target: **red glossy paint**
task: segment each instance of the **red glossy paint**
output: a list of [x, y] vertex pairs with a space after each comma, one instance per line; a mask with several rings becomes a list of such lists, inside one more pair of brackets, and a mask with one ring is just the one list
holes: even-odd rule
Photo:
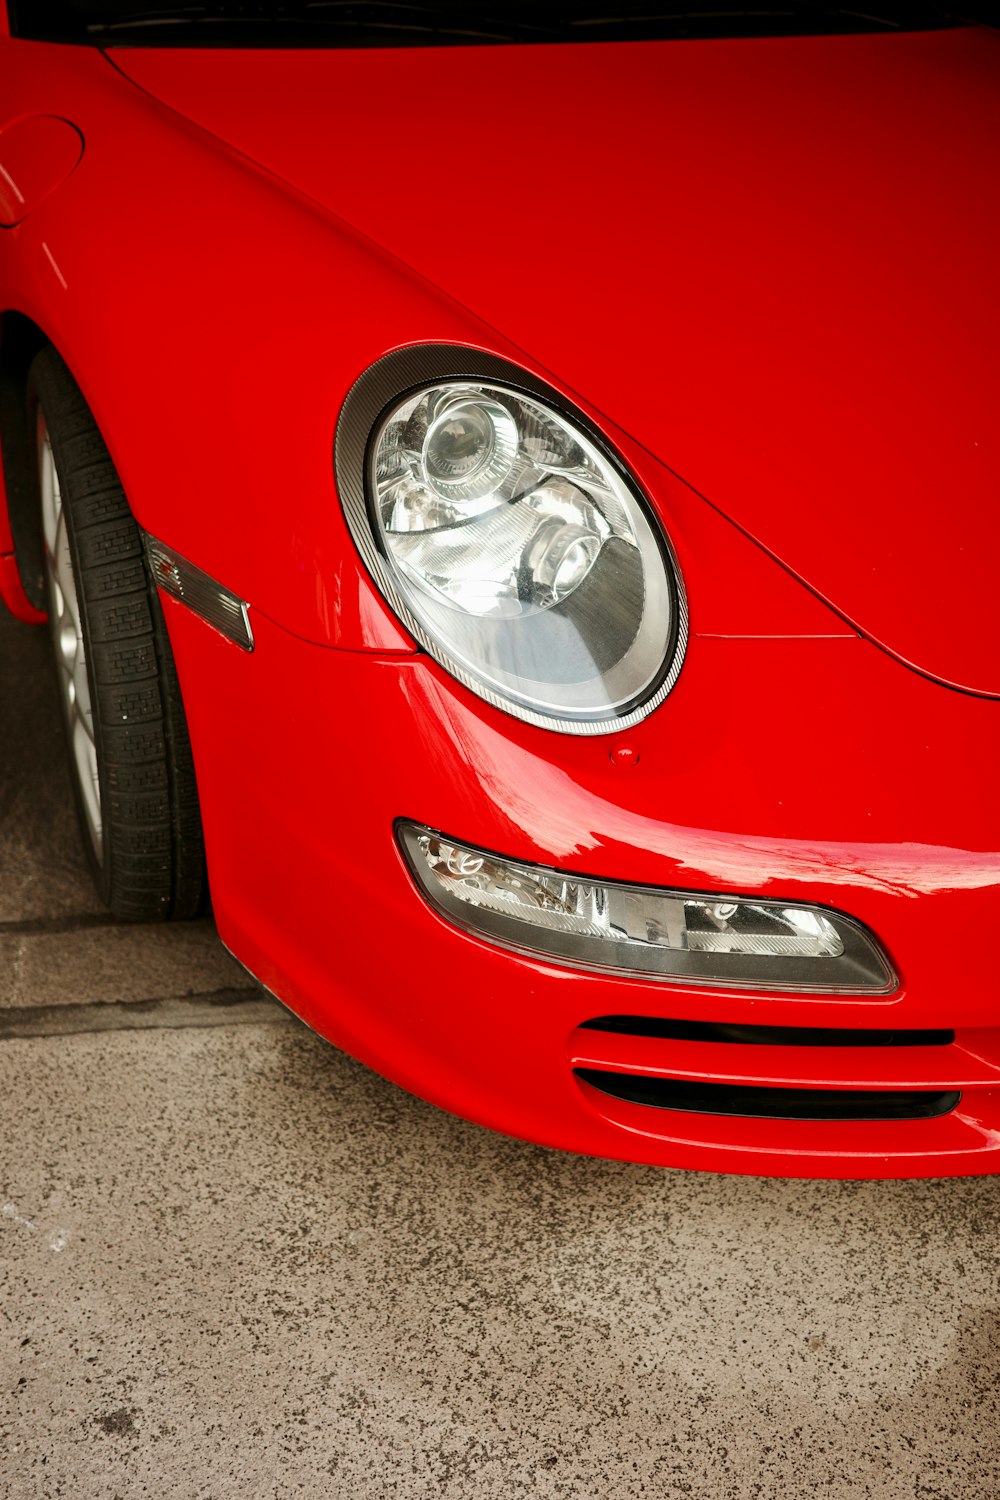
[[65, 121], [51, 115], [33, 115], [13, 122], [0, 130], [0, 228], [11, 228], [19, 223], [69, 176], [80, 160], [84, 143], [79, 132]]
[[[997, 1171], [1000, 1166], [1000, 1063], [995, 936], [1000, 886], [1000, 811], [993, 793], [968, 799], [958, 789], [991, 787], [996, 750], [996, 705], [925, 681], [862, 640], [697, 639], [668, 702], [633, 733], [642, 761], [623, 777], [602, 740], [563, 739], [498, 716], [423, 656], [387, 657], [318, 649], [258, 620], [256, 654], [246, 658], [172, 601], [169, 617], [192, 727], [221, 935], [245, 963], [317, 1030], [412, 1091], [493, 1128], [569, 1149], [656, 1163], [793, 1175], [895, 1176]], [[587, 974], [504, 953], [447, 925], [418, 896], [394, 843], [393, 819], [406, 816], [505, 854], [603, 878], [820, 901], [856, 916], [881, 937], [901, 979], [894, 993], [873, 998], [742, 993]], [[690, 1116], [613, 1102], [574, 1082], [573, 1061], [633, 1071], [818, 1086], [963, 1086], [961, 1109], [938, 1120], [842, 1125]], [[765, 1025], [956, 1030], [954, 1047], [842, 1049], [663, 1043], [577, 1031], [583, 1021], [612, 1013]], [[344, 732], [345, 707], [357, 705], [365, 733]], [[256, 722], [259, 701], [268, 703], [267, 724]]]
[[2, 467], [0, 467], [0, 597], [14, 616], [27, 623], [36, 624], [44, 622], [46, 616], [33, 607], [24, 591], [18, 569], [10, 523]]
[[[996, 200], [1000, 48], [985, 31], [785, 41], [328, 53], [114, 52], [5, 40], [0, 27], [0, 128], [38, 114], [70, 121], [87, 143], [77, 168], [0, 239], [0, 309], [32, 318], [68, 360], [101, 425], [140, 523], [250, 602], [257, 650], [244, 655], [173, 600], [165, 604], [192, 736], [219, 929], [239, 959], [322, 1033], [413, 1091], [496, 1129], [568, 1149], [662, 1164], [819, 1176], [929, 1175], [1000, 1170], [1000, 1030], [995, 933], [1000, 907], [999, 711], [998, 692], [993, 574], [998, 546]], [[531, 370], [578, 403], [629, 462], [668, 529], [687, 585], [693, 635], [677, 687], [627, 741], [554, 735], [490, 709], [419, 652], [368, 581], [336, 499], [331, 458], [334, 423], [352, 381], [387, 349], [424, 341], [487, 349]], [[901, 983], [877, 998], [727, 992], [582, 973], [511, 955], [449, 927], [417, 894], [393, 837], [402, 815], [500, 853], [604, 879], [822, 902], [865, 922], [884, 943]], [[687, 1115], [613, 1101], [573, 1079], [573, 1065], [667, 1076], [833, 1086], [962, 1088], [960, 1108], [940, 1119], [841, 1125]], [[579, 1030], [586, 1019], [617, 1013], [787, 1026], [956, 1030], [952, 1047], [862, 1050], [663, 1042]], [[432, 183], [441, 102], [479, 128], [444, 133], [448, 213]], [[493, 170], [508, 161], [514, 215], [480, 187], [483, 141]], [[0, 519], [0, 589], [13, 609], [23, 608]], [[534, 106], [496, 118], [482, 103], [514, 94]]]
[[1000, 432], [995, 351], [1000, 343], [1000, 192], [1000, 34], [966, 27], [942, 33], [558, 47], [445, 49], [415, 64], [413, 53], [185, 54], [146, 49], [117, 53], [118, 65], [150, 92], [333, 211], [459, 300], [636, 438], [821, 593], [858, 628], [922, 670], [971, 689], [1000, 695], [992, 576], [1000, 542], [996, 479]]
[[35, 609], [25, 595], [18, 572], [16, 556], [12, 553], [0, 554], [0, 594], [11, 613], [17, 618], [29, 624], [39, 624], [44, 622], [46, 618], [45, 614]]

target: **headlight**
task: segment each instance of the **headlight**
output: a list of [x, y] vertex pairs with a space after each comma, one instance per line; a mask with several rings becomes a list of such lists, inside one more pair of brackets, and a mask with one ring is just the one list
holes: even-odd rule
[[610, 732], [637, 723], [666, 696], [680, 669], [687, 633], [685, 598], [668, 544], [633, 478], [586, 419], [535, 378], [497, 358], [457, 347], [431, 346], [400, 351], [375, 363], [351, 389], [338, 424], [336, 452], [338, 486], [354, 538], [380, 590], [413, 635], [440, 664], [483, 698], [529, 722], [575, 734]]

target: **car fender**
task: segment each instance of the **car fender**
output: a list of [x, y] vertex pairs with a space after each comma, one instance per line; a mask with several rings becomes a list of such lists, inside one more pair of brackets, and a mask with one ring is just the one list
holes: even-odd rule
[[414, 645], [375, 590], [349, 536], [334, 485], [332, 450], [335, 425], [344, 397], [364, 368], [389, 349], [429, 341], [490, 350], [528, 368], [580, 404], [633, 464], [669, 530], [684, 570], [704, 575], [692, 611], [692, 627], [711, 634], [853, 634], [836, 615], [636, 443], [631, 443], [554, 374], [352, 226], [127, 81], [100, 53], [9, 40], [0, 45], [0, 86], [9, 87], [11, 109], [23, 111], [57, 99], [88, 143], [77, 169], [17, 227], [0, 234], [0, 284], [7, 288], [6, 306], [29, 318], [56, 345], [82, 389], [104, 435], [139, 524], [288, 632], [318, 644], [384, 652], [413, 651]]

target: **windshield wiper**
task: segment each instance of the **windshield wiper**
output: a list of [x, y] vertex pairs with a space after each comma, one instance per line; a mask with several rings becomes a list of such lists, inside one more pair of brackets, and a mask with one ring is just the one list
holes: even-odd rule
[[447, 5], [409, 3], [405, 0], [308, 0], [301, 5], [207, 4], [177, 6], [153, 10], [146, 7], [105, 20], [87, 22], [88, 35], [120, 41], [120, 33], [168, 29], [234, 29], [248, 33], [287, 31], [290, 40], [300, 33], [319, 35], [330, 29], [364, 32], [385, 31], [440, 36], [455, 40], [524, 41], [546, 35], [546, 30], [509, 17], [500, 18], [478, 15], [467, 22], [467, 11], [450, 9]]
[[[945, 0], [779, 0], [707, 0], [699, 6], [698, 0], [624, 0], [611, 11], [612, 0], [486, 0], [481, 8], [471, 8], [468, 0], [180, 0], [174, 4], [142, 5], [136, 0], [8, 0], [13, 36], [97, 45], [206, 46], [270, 48], [301, 47], [368, 47], [510, 43], [668, 40], [672, 39], [808, 35], [939, 28], [963, 23], [965, 16], [953, 12]], [[985, 0], [964, 0], [974, 11], [985, 5]]]
[[664, 26], [676, 28], [677, 33], [690, 28], [702, 35], [710, 33], [741, 34], [741, 28], [767, 29], [783, 22], [797, 33], [843, 31], [895, 30], [951, 24], [952, 18], [936, 6], [891, 6], [882, 10], [877, 7], [856, 8], [833, 4], [814, 4], [807, 0], [792, 0], [786, 4], [657, 7], [646, 5], [631, 11], [626, 7], [611, 15], [582, 15], [566, 19], [565, 26], [575, 31], [584, 28], [626, 30], [630, 27]]

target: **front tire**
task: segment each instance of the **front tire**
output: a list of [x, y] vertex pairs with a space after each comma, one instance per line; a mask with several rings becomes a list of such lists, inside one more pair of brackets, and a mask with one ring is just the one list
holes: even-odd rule
[[50, 631], [74, 792], [86, 850], [100, 897], [120, 919], [149, 921], [194, 916], [202, 906], [206, 888], [203, 841], [191, 751], [176, 673], [158, 598], [148, 579], [141, 537], [104, 441], [78, 386], [56, 350], [48, 347], [36, 356], [28, 377], [28, 429], [36, 446], [38, 494], [45, 553]]

